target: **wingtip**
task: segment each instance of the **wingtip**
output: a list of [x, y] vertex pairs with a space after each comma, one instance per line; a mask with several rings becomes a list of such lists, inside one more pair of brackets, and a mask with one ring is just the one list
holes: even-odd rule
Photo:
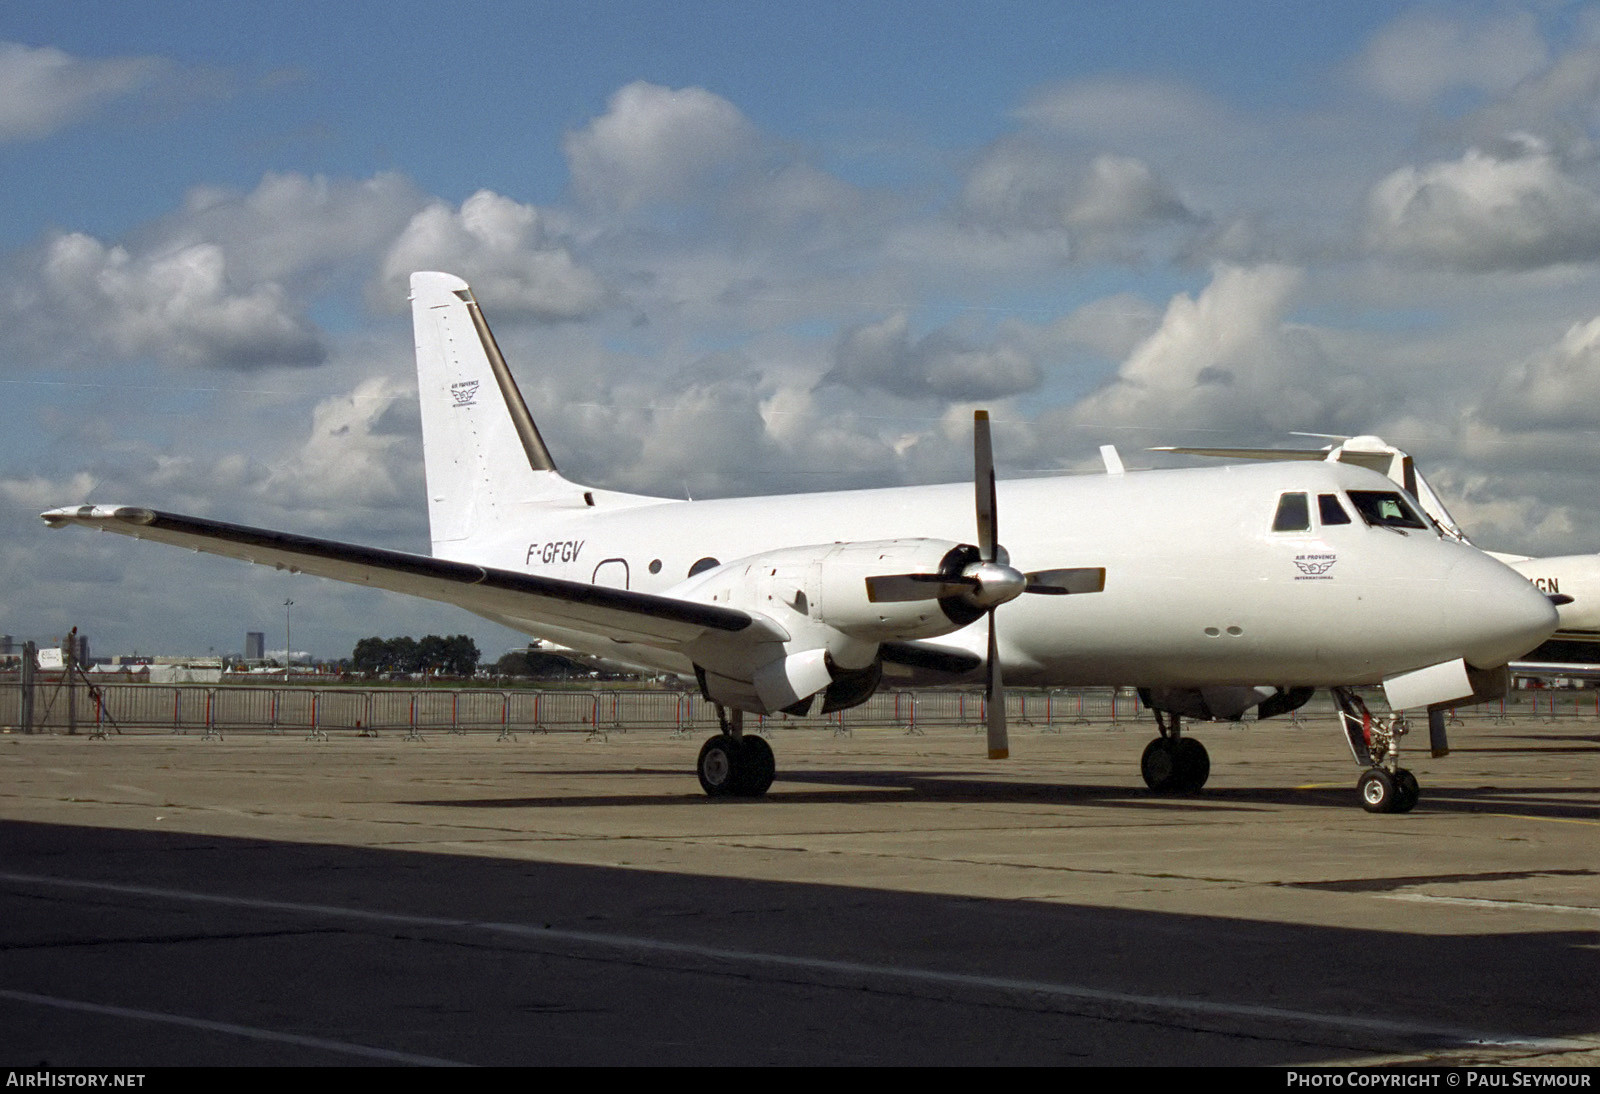
[[70, 523], [114, 520], [143, 525], [152, 524], [156, 518], [156, 511], [141, 507], [84, 504], [77, 506], [59, 507], [41, 512], [40, 517], [52, 528], [62, 527]]

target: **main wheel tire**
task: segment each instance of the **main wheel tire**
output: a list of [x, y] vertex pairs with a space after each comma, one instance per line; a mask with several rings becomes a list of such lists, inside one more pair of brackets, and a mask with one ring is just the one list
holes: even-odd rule
[[1364, 772], [1358, 780], [1357, 789], [1363, 809], [1371, 813], [1389, 813], [1396, 812], [1400, 795], [1394, 778], [1385, 770], [1374, 768]]
[[1393, 811], [1397, 813], [1409, 813], [1420, 799], [1420, 787], [1417, 779], [1409, 770], [1401, 768], [1396, 770], [1393, 777], [1396, 785], [1396, 803]]
[[1210, 765], [1208, 752], [1200, 741], [1190, 737], [1181, 737], [1174, 744], [1175, 758], [1179, 782], [1176, 788], [1182, 792], [1197, 792], [1204, 786], [1209, 777]]
[[740, 778], [746, 766], [743, 762], [743, 750], [738, 739], [725, 734], [719, 734], [708, 739], [701, 748], [697, 762], [697, 772], [701, 786], [708, 796], [717, 797], [739, 793]]
[[767, 792], [775, 776], [775, 756], [769, 743], [759, 735], [749, 734], [741, 738], [743, 754], [740, 761], [741, 783], [735, 793], [746, 796], [759, 797]]
[[1159, 737], [1154, 739], [1146, 746], [1140, 761], [1141, 774], [1148, 788], [1157, 793], [1175, 792], [1181, 789], [1181, 770], [1177, 752], [1169, 738]]

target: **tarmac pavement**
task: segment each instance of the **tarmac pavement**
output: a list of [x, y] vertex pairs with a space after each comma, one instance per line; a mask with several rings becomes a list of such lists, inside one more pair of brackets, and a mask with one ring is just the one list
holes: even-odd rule
[[706, 799], [691, 772], [701, 740], [632, 731], [592, 741], [575, 734], [307, 739], [291, 736], [0, 737], [0, 1064], [133, 1067], [181, 1064], [1200, 1064], [1519, 1063], [1596, 1065], [1600, 1053], [1600, 723], [1530, 719], [1453, 727], [1451, 757], [1406, 756], [1423, 789], [1411, 815], [1367, 815], [1355, 802], [1356, 769], [1330, 720], [1199, 727], [1212, 759], [1211, 783], [1198, 795], [1158, 798], [1143, 789], [1136, 769], [1149, 729], [1012, 727], [1012, 760], [985, 761], [981, 732], [774, 730], [779, 776], [764, 801]]

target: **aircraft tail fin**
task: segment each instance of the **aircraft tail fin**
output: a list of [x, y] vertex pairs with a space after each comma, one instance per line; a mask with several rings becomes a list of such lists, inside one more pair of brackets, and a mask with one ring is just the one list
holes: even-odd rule
[[451, 274], [417, 271], [410, 280], [431, 536], [435, 555], [449, 555], [453, 547], [487, 534], [518, 512], [531, 508], [579, 508], [595, 506], [596, 492], [561, 477], [467, 282]]

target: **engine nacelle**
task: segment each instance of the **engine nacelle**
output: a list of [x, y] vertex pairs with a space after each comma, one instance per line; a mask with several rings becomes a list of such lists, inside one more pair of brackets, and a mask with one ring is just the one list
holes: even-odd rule
[[932, 584], [928, 598], [874, 602], [868, 595], [867, 578], [904, 574], [957, 574], [977, 556], [976, 548], [937, 539], [897, 539], [788, 548], [725, 563], [692, 577], [670, 590], [668, 595], [757, 612], [780, 625], [789, 639], [754, 652], [749, 664], [700, 668], [701, 691], [715, 702], [760, 713], [805, 711], [820, 693], [826, 710], [842, 709], [867, 700], [881, 679], [880, 643], [948, 635], [981, 615], [957, 596], [938, 597]]
[[[898, 574], [959, 574], [964, 566], [977, 559], [976, 548], [948, 541], [911, 538], [854, 542], [788, 548], [729, 562], [689, 579], [672, 590], [670, 595], [762, 612], [794, 631], [801, 619], [875, 646], [882, 642], [937, 637], [954, 632], [983, 614], [958, 597], [882, 602], [871, 601], [867, 589], [867, 578]], [[846, 667], [863, 667], [845, 659]]]

